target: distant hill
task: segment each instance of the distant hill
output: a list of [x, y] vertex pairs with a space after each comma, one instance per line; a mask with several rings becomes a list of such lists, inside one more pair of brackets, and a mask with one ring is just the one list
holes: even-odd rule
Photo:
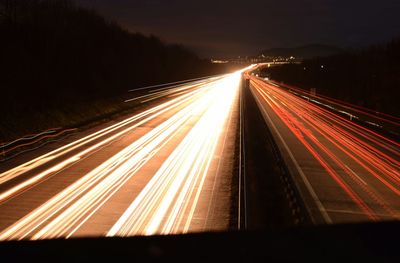
[[291, 48], [273, 48], [264, 50], [259, 54], [268, 57], [277, 57], [279, 56], [284, 57], [288, 57], [293, 56], [299, 58], [306, 59], [316, 57], [323, 57], [341, 53], [345, 50], [338, 47], [328, 45], [316, 44], [311, 44], [303, 46]]
[[[400, 57], [400, 35], [385, 44], [375, 45], [361, 49], [347, 50], [341, 54], [323, 57], [307, 59], [300, 64], [287, 64], [283, 66], [266, 68], [260, 73], [275, 80], [307, 89], [315, 88], [319, 94], [345, 101], [366, 108], [400, 117], [400, 106], [399, 102], [400, 94], [400, 69], [399, 65]], [[320, 65], [324, 65], [323, 69]]]
[[[0, 0], [0, 123], [0, 142], [9, 139], [38, 130], [69, 125], [69, 120], [83, 118], [90, 115], [95, 103], [102, 100], [109, 102], [113, 98], [119, 98], [129, 90], [144, 86], [223, 73], [227, 71], [227, 66], [220, 64], [213, 64], [209, 61], [201, 59], [183, 46], [164, 43], [156, 37], [129, 32], [115, 23], [100, 16], [94, 11], [81, 8], [71, 0]], [[99, 107], [99, 114], [109, 110], [105, 107]], [[78, 112], [74, 117], [71, 112]]]
[[[95, 96], [107, 97], [123, 93], [128, 90], [147, 85], [170, 82], [183, 79], [188, 79], [206, 75], [213, 75], [224, 71], [222, 65], [211, 64], [208, 60], [203, 60], [183, 46], [164, 43], [156, 37], [129, 32], [113, 22], [105, 19], [91, 10], [87, 10], [75, 5], [72, 0], [33, 0], [29, 1], [15, 0], [0, 1], [0, 63], [2, 99], [0, 110], [8, 102], [12, 105], [15, 98], [19, 100], [21, 105], [33, 107], [39, 106], [45, 108], [50, 105], [56, 107], [63, 103], [73, 101], [91, 99]], [[34, 105], [32, 97], [37, 98]]]

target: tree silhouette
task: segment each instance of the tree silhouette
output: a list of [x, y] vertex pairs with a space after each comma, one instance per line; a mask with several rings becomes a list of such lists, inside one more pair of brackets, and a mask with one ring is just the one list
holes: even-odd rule
[[0, 135], [5, 130], [14, 133], [15, 126], [10, 124], [26, 117], [27, 113], [44, 115], [56, 110], [65, 112], [64, 105], [86, 104], [97, 99], [105, 99], [124, 93], [128, 90], [143, 86], [221, 73], [227, 71], [225, 68], [200, 59], [193, 53], [182, 46], [165, 44], [156, 37], [129, 32], [113, 22], [105, 19], [92, 10], [82, 9], [69, 0], [0, 0], [0, 82], [1, 96]]
[[400, 38], [396, 38], [384, 45], [377, 45], [361, 50], [353, 50], [342, 54], [305, 60], [300, 64], [289, 64], [264, 69], [263, 74], [268, 75], [273, 79], [302, 87], [306, 89], [315, 88], [320, 94], [329, 96], [378, 111], [400, 116], [400, 105], [399, 101], [400, 95]]

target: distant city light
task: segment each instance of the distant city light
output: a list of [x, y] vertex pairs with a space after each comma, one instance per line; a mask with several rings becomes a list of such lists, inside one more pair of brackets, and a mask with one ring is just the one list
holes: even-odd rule
[[217, 64], [224, 64], [229, 62], [230, 61], [224, 60], [213, 60], [212, 58], [211, 62]]

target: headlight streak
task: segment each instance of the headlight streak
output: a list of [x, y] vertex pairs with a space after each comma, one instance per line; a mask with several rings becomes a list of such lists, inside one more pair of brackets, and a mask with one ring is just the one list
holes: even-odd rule
[[[179, 175], [171, 185], [162, 185], [163, 189], [158, 189], [157, 195], [161, 197], [160, 192], [167, 192], [166, 200], [172, 201], [176, 192], [185, 179], [184, 187], [186, 194], [180, 193], [178, 200], [183, 201], [188, 193], [194, 196], [195, 202], [189, 206], [186, 202], [183, 207], [190, 210], [189, 221], [185, 221], [184, 232], [188, 229], [203, 183], [223, 126], [236, 93], [240, 75], [235, 74], [206, 85], [136, 116], [72, 143], [20, 166], [8, 175], [15, 177], [29, 169], [33, 169], [70, 151], [86, 144], [88, 139], [92, 141], [105, 135], [116, 129], [127, 126], [127, 128], [103, 140], [98, 143], [37, 175], [0, 195], [0, 201], [11, 197], [19, 191], [68, 165], [77, 161], [96, 148], [121, 136], [127, 132], [171, 109], [191, 100], [191, 103], [167, 120], [87, 174], [82, 177], [42, 205], [0, 233], [0, 240], [19, 239], [37, 239], [63, 237], [69, 238], [148, 161], [158, 152], [193, 115], [202, 116], [180, 145], [180, 150], [179, 157], [174, 163], [181, 161], [174, 169], [178, 167]], [[168, 201], [158, 200], [158, 204], [163, 208], [153, 218], [152, 224], [154, 229], [158, 227], [159, 223], [169, 205]], [[171, 231], [180, 208], [176, 205], [163, 232]], [[171, 162], [167, 161], [162, 165], [171, 168]], [[194, 189], [197, 184], [198, 188]]]
[[142, 90], [147, 90], [151, 89], [158, 88], [157, 90], [172, 88], [188, 84], [197, 82], [201, 82], [202, 80], [207, 79], [213, 80], [218, 78], [222, 75], [218, 74], [220, 75], [216, 75], [203, 77], [191, 79], [178, 81], [166, 83], [159, 84], [137, 88], [129, 90], [129, 92], [134, 92]]
[[219, 77], [215, 78], [216, 77], [201, 81], [197, 81], [194, 83], [190, 83], [178, 85], [175, 87], [165, 87], [154, 90], [152, 90], [148, 91], [149, 94], [133, 97], [135, 98], [125, 100], [125, 102], [130, 102], [138, 100], [141, 100], [140, 103], [144, 103], [153, 100], [164, 97], [167, 97], [168, 95], [172, 96], [176, 96], [183, 93], [188, 92], [191, 90], [200, 86], [203, 86], [213, 82], [219, 79], [220, 79], [224, 77]]
[[[211, 92], [209, 98], [213, 103], [184, 139], [164, 163], [158, 171], [107, 234], [109, 236], [151, 235], [156, 233], [167, 234], [179, 232], [183, 233], [187, 232], [202, 189], [215, 148], [237, 92], [241, 73], [236, 73], [228, 78]], [[185, 222], [182, 227], [181, 224], [185, 216]], [[193, 200], [190, 204], [191, 197]]]
[[[362, 176], [371, 176], [376, 179], [398, 196], [400, 195], [399, 185], [400, 179], [400, 168], [398, 159], [390, 157], [384, 151], [390, 152], [394, 156], [399, 157], [398, 144], [393, 143], [389, 140], [353, 123], [326, 110], [318, 107], [291, 94], [281, 89], [252, 77], [253, 88], [259, 95], [271, 108], [305, 147], [344, 191], [371, 220], [379, 220], [379, 212], [374, 211], [346, 181], [350, 178], [366, 194], [380, 206], [383, 211], [392, 218], [399, 219], [400, 215], [397, 207], [392, 207], [379, 192], [379, 190], [367, 184], [346, 165], [345, 160], [332, 151], [321, 142], [311, 130], [315, 130], [334, 146], [365, 170]], [[345, 175], [341, 175], [329, 165], [327, 160], [336, 164]], [[377, 146], [383, 148], [378, 150]], [[321, 156], [322, 152], [326, 157]]]
[[[12, 238], [19, 237], [20, 239], [24, 238], [41, 225], [48, 220], [71, 202], [77, 198], [89, 188], [92, 187], [102, 179], [106, 177], [115, 170], [118, 165], [123, 165], [121, 169], [129, 168], [132, 163], [142, 161], [142, 158], [146, 157], [145, 152], [142, 148], [148, 143], [153, 143], [153, 148], [158, 145], [155, 142], [160, 143], [160, 139], [165, 138], [160, 136], [154, 141], [154, 137], [170, 125], [175, 122], [174, 129], [178, 128], [181, 123], [184, 119], [182, 117], [188, 118], [191, 110], [197, 105], [194, 103], [189, 107], [185, 108], [181, 112], [162, 124], [128, 147], [110, 159], [82, 178], [40, 207], [18, 222], [8, 230], [4, 231], [0, 236], [0, 240], [9, 236]], [[168, 135], [168, 131], [174, 131], [170, 129], [162, 134], [164, 136]], [[140, 150], [140, 154], [135, 154]], [[86, 196], [90, 198], [91, 194]], [[147, 149], [152, 149], [148, 147]], [[132, 127], [127, 128], [131, 129]]]
[[[161, 104], [136, 115], [128, 118], [116, 124], [110, 126], [64, 146], [32, 160], [0, 174], [0, 184], [13, 178], [21, 174], [38, 167], [37, 163], [43, 160], [49, 161], [58, 157], [75, 149], [91, 142], [101, 137], [109, 134], [122, 127], [133, 124], [132, 123], [157, 112], [157, 111], [164, 110], [163, 112], [168, 111], [171, 107], [175, 107], [189, 100], [192, 95], [193, 95], [202, 90], [195, 90], [185, 96], [180, 97]], [[198, 88], [204, 88], [204, 86], [200, 87]]]
[[192, 85], [186, 86], [183, 88], [176, 89], [178, 88], [176, 88], [159, 91], [150, 92], [150, 94], [148, 94], [136, 97], [131, 99], [125, 100], [125, 102], [130, 102], [132, 101], [144, 99], [144, 100], [141, 101], [142, 103], [148, 101], [163, 97], [164, 97], [167, 95], [173, 94], [179, 90], [183, 89], [185, 90], [190, 89], [203, 85], [205, 82], [202, 83], [197, 85]]
[[[32, 239], [53, 238], [67, 235], [67, 237], [71, 236], [100, 206], [113, 195], [108, 192], [114, 193], [142, 167], [159, 149], [169, 141], [178, 129], [189, 119], [192, 114], [197, 114], [201, 111], [203, 107], [199, 107], [195, 102], [192, 105], [186, 108], [151, 131], [118, 154], [95, 171], [87, 175], [88, 179], [102, 174], [102, 181], [89, 191], [60, 215], [40, 231], [32, 237]], [[82, 189], [82, 193], [88, 190], [92, 185], [84, 187], [82, 183], [78, 182], [76, 186]], [[68, 231], [76, 224], [79, 224], [72, 231]], [[87, 212], [93, 210], [89, 215], [84, 218]], [[65, 206], [69, 204], [64, 201], [61, 205]], [[67, 198], [71, 201], [75, 198]], [[111, 168], [109, 173], [107, 167]], [[46, 211], [47, 207], [42, 210]]]
[[127, 126], [125, 129], [103, 140], [73, 156], [32, 177], [0, 194], [0, 202], [3, 202], [17, 194], [21, 191], [41, 181], [68, 166], [76, 162], [97, 149], [117, 139], [141, 125], [155, 118], [163, 113], [184, 103], [190, 100], [195, 96], [199, 96], [209, 88], [208, 86], [204, 86], [204, 87], [162, 104], [125, 120], [67, 145], [53, 151], [1, 174], [0, 175], [0, 184], [4, 183], [20, 175], [36, 168], [44, 164], [91, 142]]

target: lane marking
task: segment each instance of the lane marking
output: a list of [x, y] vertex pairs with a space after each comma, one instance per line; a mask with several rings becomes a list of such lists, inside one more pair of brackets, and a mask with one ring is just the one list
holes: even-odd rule
[[353, 171], [350, 167], [345, 164], [346, 168], [350, 170], [348, 171], [351, 171], [354, 176], [356, 176], [356, 178], [358, 178], [363, 184], [368, 185], [358, 174]]
[[[333, 213], [342, 213], [346, 214], [361, 215], [365, 216], [365, 214], [361, 212], [347, 210], [339, 209], [327, 209], [328, 212]], [[392, 216], [388, 214], [376, 213], [374, 214], [380, 217], [383, 217], [392, 218]]]
[[311, 184], [304, 173], [294, 156], [292, 152], [288, 146], [280, 133], [267, 112], [260, 101], [258, 97], [255, 93], [254, 95], [253, 89], [250, 89], [253, 95], [253, 96], [256, 100], [259, 107], [262, 111], [265, 119], [266, 116], [268, 122], [270, 125], [274, 130], [288, 154], [293, 162], [303, 181], [305, 185], [312, 197], [322, 215], [323, 218], [327, 224], [332, 224], [332, 220], [328, 214], [325, 208], [320, 200], [317, 195]]

